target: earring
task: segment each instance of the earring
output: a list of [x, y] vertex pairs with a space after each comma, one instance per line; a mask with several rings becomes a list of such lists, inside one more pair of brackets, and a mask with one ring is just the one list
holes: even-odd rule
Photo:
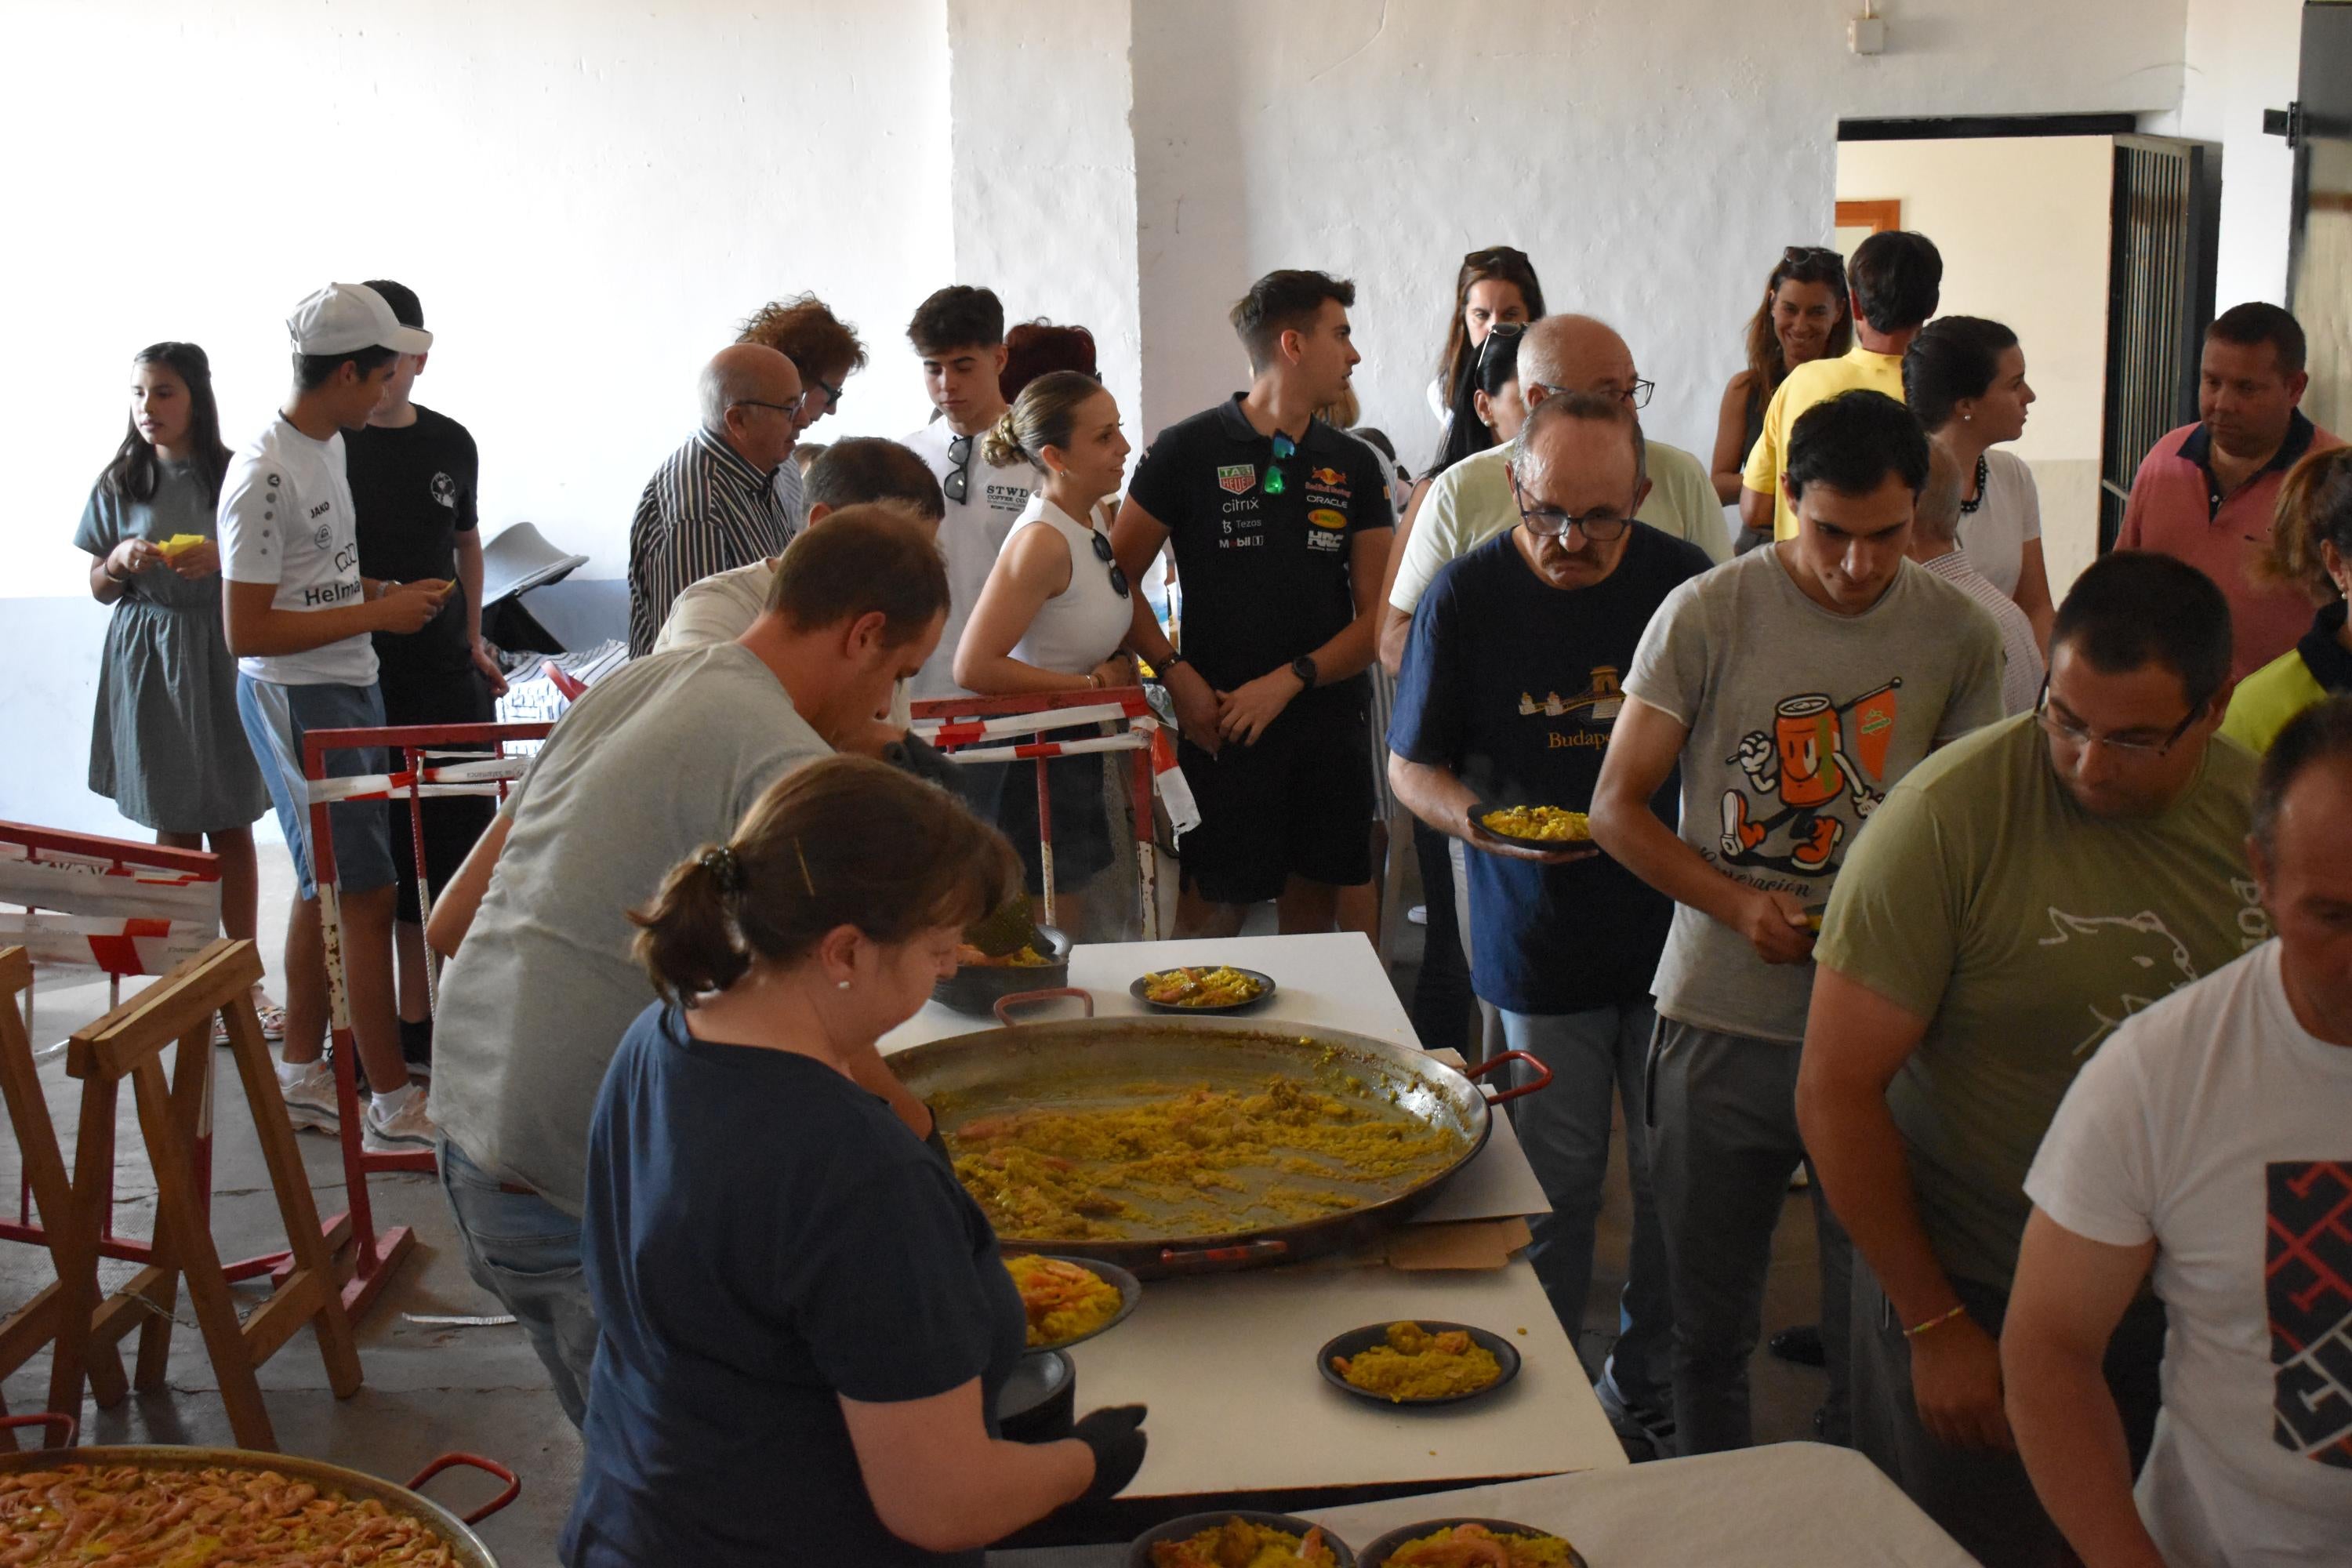
[[844, 991], [850, 990], [852, 983], [848, 980], [845, 979], [837, 983], [837, 989]]

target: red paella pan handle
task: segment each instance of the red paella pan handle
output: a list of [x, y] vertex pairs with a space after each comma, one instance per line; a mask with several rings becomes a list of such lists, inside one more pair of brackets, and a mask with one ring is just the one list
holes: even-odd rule
[[0, 1416], [0, 1430], [8, 1430], [39, 1425], [50, 1426], [58, 1438], [45, 1446], [52, 1447], [69, 1447], [74, 1446], [78, 1438], [79, 1422], [72, 1415], [52, 1412], [42, 1412], [18, 1415]]
[[1489, 1107], [1501, 1105], [1538, 1091], [1551, 1082], [1553, 1075], [1549, 1068], [1535, 1057], [1524, 1051], [1512, 1050], [1500, 1053], [1476, 1067], [1467, 1068], [1465, 1075], [1474, 1080], [1480, 1079], [1505, 1063], [1515, 1060], [1527, 1063], [1537, 1075], [1532, 1081], [1486, 1096]]
[[1163, 1248], [1160, 1255], [1160, 1265], [1175, 1272], [1192, 1272], [1220, 1270], [1277, 1260], [1290, 1253], [1288, 1242], [1279, 1238], [1265, 1238], [1256, 1241], [1223, 1247], [1185, 1250]]
[[994, 1003], [993, 1011], [998, 1022], [1011, 1027], [1015, 1023], [1010, 1013], [1013, 1008], [1055, 999], [1076, 998], [1084, 1004], [1085, 1016], [1090, 1019], [1095, 1016], [1094, 1000], [1091, 993], [1082, 988], [1071, 987], [1059, 987], [1011, 994]]
[[428, 1480], [446, 1469], [459, 1466], [467, 1466], [485, 1471], [504, 1481], [506, 1488], [490, 1501], [462, 1517], [462, 1523], [471, 1526], [503, 1510], [520, 1495], [522, 1484], [512, 1471], [492, 1460], [464, 1452], [449, 1452], [435, 1459], [407, 1483], [407, 1489], [416, 1491]]

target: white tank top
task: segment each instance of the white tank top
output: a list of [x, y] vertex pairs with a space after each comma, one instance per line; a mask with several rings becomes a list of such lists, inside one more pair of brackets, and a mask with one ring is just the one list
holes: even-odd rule
[[1069, 553], [1071, 573], [1066, 590], [1045, 602], [1009, 657], [1036, 668], [1066, 674], [1087, 674], [1113, 653], [1125, 639], [1131, 624], [1131, 600], [1115, 591], [1110, 580], [1112, 566], [1098, 558], [1094, 540], [1103, 536], [1088, 525], [1075, 520], [1039, 491], [1033, 494], [1002, 547], [1008, 552], [1030, 524], [1044, 524], [1060, 534]]

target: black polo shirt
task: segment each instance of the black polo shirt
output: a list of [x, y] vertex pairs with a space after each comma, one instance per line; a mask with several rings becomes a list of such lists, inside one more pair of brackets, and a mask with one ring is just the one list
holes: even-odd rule
[[[1369, 446], [1316, 419], [1292, 456], [1276, 463], [1273, 440], [1249, 425], [1239, 395], [1160, 432], [1137, 467], [1128, 495], [1170, 531], [1182, 594], [1181, 649], [1202, 678], [1227, 691], [1314, 652], [1356, 618], [1349, 570], [1353, 541], [1360, 531], [1394, 527], [1383, 465]], [[1301, 694], [1292, 706], [1360, 707], [1367, 683], [1360, 675]]]
[[[2205, 477], [2209, 505], [2209, 521], [2214, 520], [2230, 493], [2218, 479], [2211, 464], [2212, 436], [2209, 426], [2200, 422], [2181, 444], [2178, 454], [2197, 465]], [[2315, 424], [2298, 409], [2291, 411], [2289, 428], [2283, 442], [2272, 458], [2242, 483], [2250, 484], [2265, 473], [2287, 471], [2309, 451], [2317, 432]]]

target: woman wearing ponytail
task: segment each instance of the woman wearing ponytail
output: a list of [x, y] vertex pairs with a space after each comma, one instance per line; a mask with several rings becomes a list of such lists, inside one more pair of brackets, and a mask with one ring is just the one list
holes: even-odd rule
[[[1129, 447], [1113, 395], [1087, 374], [1058, 370], [1033, 379], [982, 443], [984, 459], [1001, 468], [1028, 464], [1043, 479], [1008, 535], [961, 635], [952, 668], [957, 683], [981, 696], [1066, 692], [1132, 684], [1133, 664], [1120, 650], [1131, 626], [1131, 589], [1097, 521], [1102, 501], [1119, 493]], [[1112, 847], [1101, 757], [1081, 755], [1048, 763], [1058, 910], [1064, 928], [1078, 931], [1077, 889], [1111, 865]], [[995, 820], [1021, 852], [1032, 893], [1042, 892], [1044, 880], [1033, 763], [1015, 763], [1003, 779]]]
[[2313, 451], [2296, 463], [2282, 483], [2268, 549], [2256, 568], [2272, 579], [2303, 587], [2320, 606], [2310, 628], [2294, 647], [2246, 677], [2232, 693], [2222, 732], [2261, 755], [2294, 715], [2325, 698], [2352, 691], [2352, 628], [2347, 628], [2347, 596], [2352, 596], [2352, 447]]
[[927, 1111], [889, 1078], [875, 1042], [921, 1007], [937, 978], [952, 972], [961, 929], [1007, 896], [1015, 863], [1002, 838], [944, 792], [875, 760], [838, 756], [799, 769], [767, 790], [727, 844], [708, 847], [673, 868], [638, 923], [636, 952], [659, 995], [625, 1034], [606, 1073], [592, 1124], [583, 1230], [584, 1272], [601, 1331], [583, 1435], [582, 1483], [559, 1548], [568, 1568], [674, 1563], [733, 1568], [798, 1563], [980, 1564], [982, 1547], [1074, 1500], [1115, 1496], [1141, 1465], [1141, 1406], [1095, 1411], [1066, 1439], [1031, 1446], [1001, 1440], [992, 1410], [1025, 1343], [1026, 1318], [986, 1217], [960, 1185]]

